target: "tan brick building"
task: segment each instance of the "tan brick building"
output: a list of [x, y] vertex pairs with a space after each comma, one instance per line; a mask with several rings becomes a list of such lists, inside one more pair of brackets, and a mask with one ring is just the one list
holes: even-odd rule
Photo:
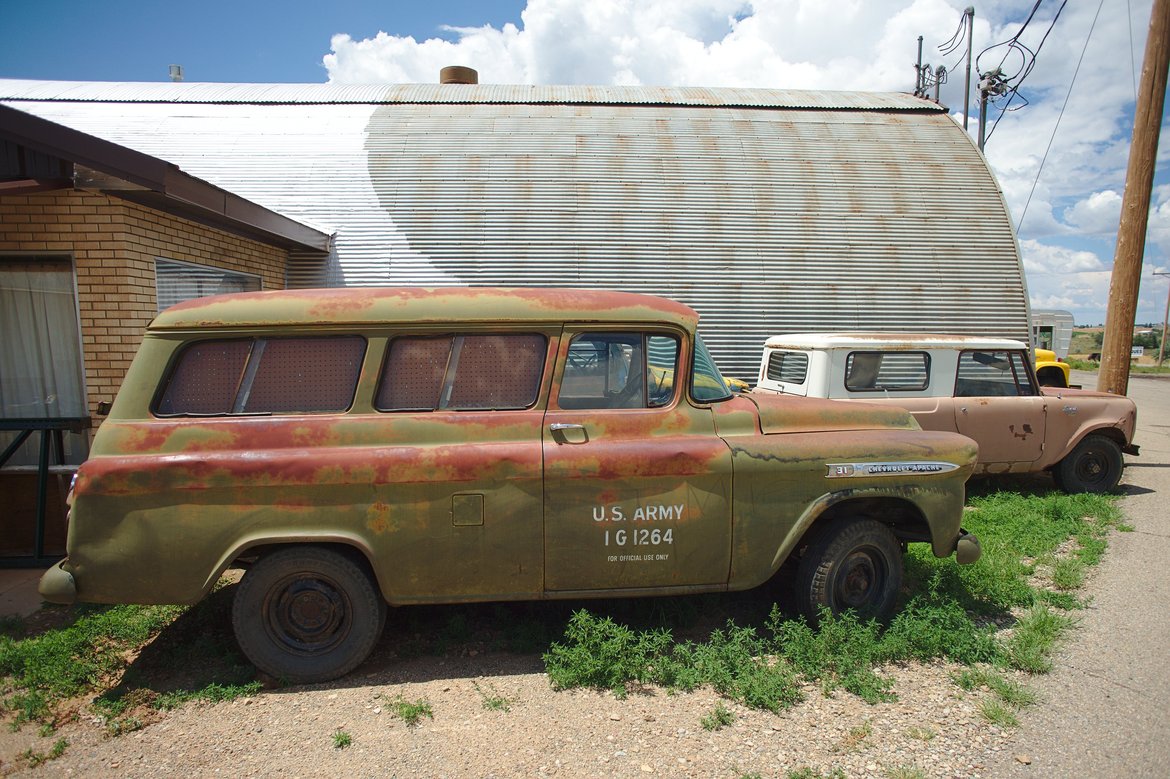
[[325, 253], [330, 237], [183, 173], [174, 165], [23, 113], [0, 107], [0, 356], [0, 450], [5, 455], [0, 476], [0, 558], [54, 554], [63, 550], [63, 499], [73, 467], [85, 456], [93, 429], [100, 421], [99, 403], [113, 400], [148, 323], [161, 308], [183, 299], [224, 291], [284, 288], [289, 251]]

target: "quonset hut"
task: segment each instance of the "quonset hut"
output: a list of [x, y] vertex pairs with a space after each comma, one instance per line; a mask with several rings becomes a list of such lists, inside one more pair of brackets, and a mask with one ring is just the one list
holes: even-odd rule
[[[1029, 340], [1030, 324], [1024, 275], [1008, 211], [987, 162], [942, 106], [909, 95], [757, 89], [479, 85], [337, 85], [57, 82], [0, 80], [0, 104], [179, 166], [183, 173], [333, 237], [327, 252], [290, 248], [284, 281], [288, 287], [372, 285], [519, 285], [609, 288], [665, 295], [700, 311], [704, 336], [727, 375], [752, 378], [763, 340], [778, 333], [847, 330], [937, 331]], [[105, 193], [117, 187], [108, 176], [85, 182], [75, 173], [75, 186]], [[132, 184], [117, 196], [133, 200]]]

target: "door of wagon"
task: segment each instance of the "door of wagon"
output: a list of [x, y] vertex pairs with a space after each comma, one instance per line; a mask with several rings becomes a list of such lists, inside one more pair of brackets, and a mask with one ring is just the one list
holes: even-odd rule
[[974, 439], [979, 443], [979, 459], [981, 467], [1003, 466], [1003, 470], [1020, 469], [1011, 467], [1037, 460], [1043, 451], [1046, 417], [1044, 397], [1039, 394], [1023, 353], [1016, 351], [966, 350], [960, 354], [954, 395], [956, 426], [957, 431]]
[[716, 435], [711, 409], [692, 404], [685, 395], [682, 373], [691, 360], [681, 334], [638, 330], [580, 330], [568, 329], [563, 337], [543, 432], [545, 479], [545, 587], [551, 591], [645, 588], [722, 584], [727, 582], [730, 558], [731, 455], [728, 446]]

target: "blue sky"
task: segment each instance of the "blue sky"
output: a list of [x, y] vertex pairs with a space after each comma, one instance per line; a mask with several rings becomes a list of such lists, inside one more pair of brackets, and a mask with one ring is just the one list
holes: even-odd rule
[[[476, 66], [484, 83], [568, 83], [732, 86], [911, 91], [917, 35], [924, 36], [924, 60], [952, 70], [941, 97], [961, 122], [962, 57], [938, 52], [958, 25], [966, 0], [715, 0], [460, 0], [429, 3], [363, 0], [258, 2], [248, 1], [146, 2], [135, 0], [0, 0], [0, 78], [137, 81], [166, 81], [170, 63], [182, 64], [186, 81], [263, 82], [433, 82], [443, 64]], [[1071, 0], [1053, 23], [1062, 0], [1044, 0], [1020, 40], [1035, 50], [1051, 25], [1051, 31], [1021, 91], [1028, 104], [1005, 114], [988, 143], [987, 154], [1017, 225], [1033, 307], [1071, 309], [1080, 325], [1104, 321], [1134, 104], [1152, 0]], [[1170, 270], [1170, 144], [1163, 139], [1136, 321], [1160, 323], [1170, 281], [1152, 272]], [[975, 53], [1014, 36], [1032, 9], [1033, 0], [992, 0], [976, 5]], [[984, 69], [1003, 62], [1006, 72], [1017, 71], [1022, 60], [1002, 47], [989, 50], [980, 61]]]

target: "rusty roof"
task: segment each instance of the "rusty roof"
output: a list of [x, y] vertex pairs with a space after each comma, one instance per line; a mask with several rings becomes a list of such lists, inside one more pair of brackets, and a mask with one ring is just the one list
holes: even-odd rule
[[567, 104], [779, 108], [923, 111], [931, 113], [946, 113], [946, 107], [907, 93], [719, 87], [623, 86], [607, 85], [407, 84], [292, 84], [128, 82], [83, 82], [0, 79], [0, 100], [254, 104]]
[[237, 293], [199, 298], [175, 305], [159, 314], [150, 326], [151, 330], [263, 327], [290, 325], [343, 325], [388, 323], [457, 324], [563, 322], [668, 323], [693, 331], [699, 314], [685, 305], [664, 298], [627, 292], [555, 288], [443, 287], [361, 287]]

